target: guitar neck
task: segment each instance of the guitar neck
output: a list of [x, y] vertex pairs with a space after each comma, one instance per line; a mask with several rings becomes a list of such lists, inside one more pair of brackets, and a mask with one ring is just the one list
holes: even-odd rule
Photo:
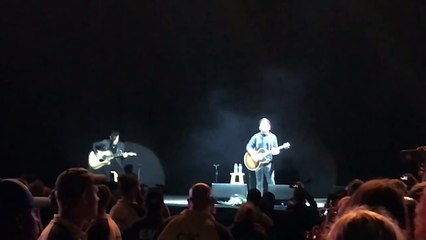
[[265, 152], [265, 155], [269, 155], [271, 153], [275, 150], [280, 150], [286, 147], [285, 145], [287, 144], [284, 144], [278, 147], [274, 148], [272, 148], [272, 149]]

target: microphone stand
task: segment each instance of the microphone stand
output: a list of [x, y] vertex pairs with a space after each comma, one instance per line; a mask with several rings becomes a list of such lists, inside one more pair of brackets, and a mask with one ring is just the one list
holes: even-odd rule
[[215, 183], [219, 182], [218, 181], [218, 167], [221, 165], [219, 164], [213, 164], [213, 167], [215, 167]]

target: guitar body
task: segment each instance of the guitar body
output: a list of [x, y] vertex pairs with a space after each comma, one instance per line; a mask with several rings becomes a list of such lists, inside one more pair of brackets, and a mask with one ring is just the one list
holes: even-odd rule
[[99, 151], [96, 153], [93, 151], [90, 152], [89, 157], [89, 165], [92, 169], [96, 170], [106, 165], [110, 165], [111, 164], [111, 160], [115, 158], [115, 156], [111, 151], [107, 150], [108, 151]]
[[112, 160], [117, 157], [123, 157], [125, 158], [129, 156], [137, 156], [137, 154], [133, 152], [128, 152], [113, 154], [110, 150], [102, 151], [98, 150], [98, 152], [96, 153], [92, 151], [90, 152], [89, 157], [89, 167], [95, 170], [100, 168], [106, 165], [110, 165]]
[[[257, 156], [252, 156], [247, 152], [245, 153], [244, 158], [244, 163], [247, 169], [251, 171], [255, 171], [259, 169], [262, 165], [269, 164], [271, 161], [270, 157], [269, 159], [270, 154], [274, 151], [270, 150], [267, 150], [263, 148], [262, 148], [258, 150], [257, 151], [255, 155]], [[290, 148], [290, 144], [291, 143], [287, 142], [282, 145], [276, 148], [276, 150], [285, 149], [286, 149]]]
[[[246, 152], [244, 156], [244, 163], [247, 169], [251, 171], [255, 171], [259, 169], [261, 166], [262, 165], [270, 163], [271, 159], [270, 160], [267, 156], [263, 156], [262, 159], [258, 160], [257, 160], [250, 155], [250, 154]], [[263, 149], [259, 149], [257, 152], [258, 155], [263, 155], [266, 151], [266, 150], [262, 148]]]

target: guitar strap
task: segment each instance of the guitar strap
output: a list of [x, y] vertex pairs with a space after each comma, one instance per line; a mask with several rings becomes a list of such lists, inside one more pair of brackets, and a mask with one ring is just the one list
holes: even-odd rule
[[268, 147], [269, 149], [267, 150], [272, 150], [272, 145], [271, 134], [272, 133], [268, 134]]
[[261, 134], [262, 133], [258, 133], [256, 141], [256, 152], [259, 148], [259, 145]]

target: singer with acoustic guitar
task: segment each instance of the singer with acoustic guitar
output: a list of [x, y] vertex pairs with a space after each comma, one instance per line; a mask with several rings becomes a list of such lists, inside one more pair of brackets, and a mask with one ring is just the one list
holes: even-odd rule
[[264, 176], [268, 184], [275, 185], [274, 171], [272, 168], [272, 163], [273, 155], [276, 155], [280, 153], [280, 149], [289, 148], [290, 144], [288, 142], [278, 147], [278, 143], [276, 135], [271, 132], [270, 133], [271, 125], [270, 121], [266, 118], [262, 118], [259, 123], [259, 128], [260, 132], [257, 133], [252, 136], [246, 147], [247, 152], [244, 157], [244, 162], [247, 169], [251, 171], [255, 171], [256, 179], [256, 187], [263, 195], [264, 191]]
[[130, 152], [125, 152], [125, 144], [119, 141], [119, 131], [112, 131], [109, 137], [109, 139], [105, 139], [101, 141], [93, 143], [92, 151], [89, 155], [89, 167], [93, 170], [99, 170], [108, 176], [112, 170], [120, 174], [124, 174], [123, 162], [127, 157], [132, 156], [136, 156], [136, 153]]

